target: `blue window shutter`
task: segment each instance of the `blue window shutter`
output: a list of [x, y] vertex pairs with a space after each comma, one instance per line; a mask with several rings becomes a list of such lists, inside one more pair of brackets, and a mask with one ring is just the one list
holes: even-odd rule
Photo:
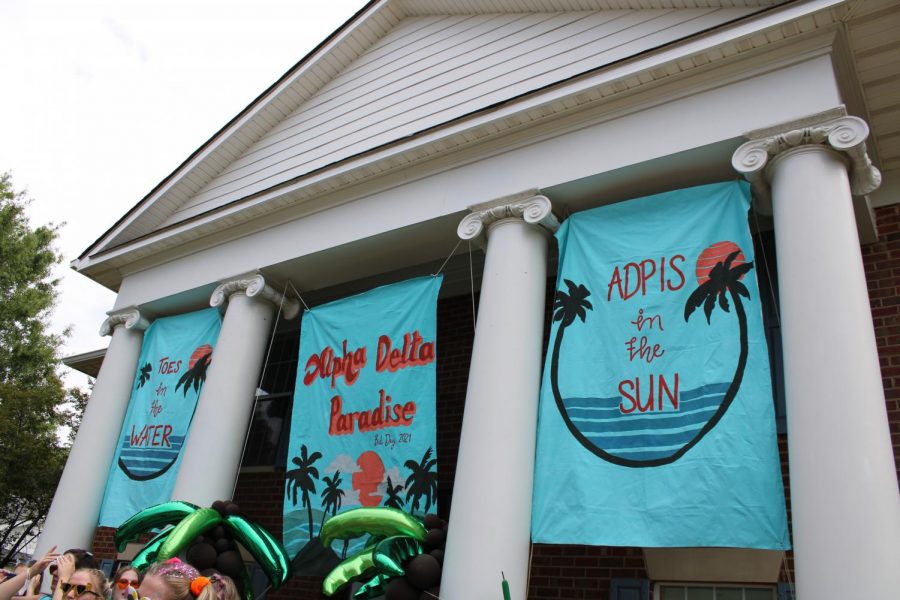
[[649, 600], [650, 595], [649, 591], [650, 587], [650, 582], [646, 579], [612, 579], [610, 586], [610, 600]]
[[787, 583], [782, 582], [778, 583], [777, 596], [778, 600], [795, 600], [795, 596], [794, 589], [792, 585]]

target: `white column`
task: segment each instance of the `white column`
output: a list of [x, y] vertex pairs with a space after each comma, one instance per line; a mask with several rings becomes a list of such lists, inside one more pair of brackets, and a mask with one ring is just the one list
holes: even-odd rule
[[[269, 287], [262, 276], [251, 274], [220, 284], [212, 294], [210, 304], [214, 307], [227, 306], [205, 384], [202, 388], [171, 499], [188, 501], [201, 506], [209, 506], [213, 501], [231, 499], [239, 469], [244, 442], [252, 414], [255, 396], [276, 312], [282, 301], [281, 294]], [[290, 319], [299, 313], [297, 300], [284, 299], [282, 317]]]
[[787, 411], [793, 538], [798, 598], [804, 600], [896, 597], [900, 588], [900, 501], [876, 344], [851, 195], [873, 192], [881, 178], [867, 157], [864, 142], [869, 132], [864, 120], [832, 114], [781, 128], [781, 133], [761, 132], [766, 136], [742, 145], [733, 156], [734, 168], [748, 176], [758, 197], [765, 197], [770, 186], [775, 226]]
[[100, 328], [100, 335], [112, 336], [73, 445], [38, 542], [35, 556], [39, 556], [54, 545], [61, 551], [70, 548], [90, 549], [96, 528], [108, 476], [134, 383], [144, 332], [149, 324], [135, 308], [111, 312]]
[[547, 229], [555, 230], [558, 226], [547, 197], [528, 194], [519, 200], [507, 198], [496, 203], [472, 207], [474, 212], [463, 219], [457, 232], [462, 239], [473, 239], [487, 227], [487, 248], [453, 493], [441, 589], [442, 599], [495, 600], [501, 597], [501, 572], [505, 573], [514, 599], [523, 600], [527, 594], [533, 473], [546, 289]]

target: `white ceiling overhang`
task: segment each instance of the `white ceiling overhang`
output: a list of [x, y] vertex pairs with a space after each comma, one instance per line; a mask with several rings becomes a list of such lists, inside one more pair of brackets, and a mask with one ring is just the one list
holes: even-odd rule
[[[382, 0], [371, 2], [216, 134], [72, 263], [73, 268], [116, 290], [128, 265], [174, 252], [188, 242], [206, 238], [216, 244], [243, 225], [284, 209], [308, 204], [310, 213], [325, 208], [316, 200], [328, 193], [358, 185], [442, 153], [481, 143], [486, 138], [603, 102], [664, 80], [672, 81], [683, 75], [839, 21], [841, 0], [769, 1], [610, 0]], [[364, 96], [349, 100], [340, 91], [361, 88], [399, 39], [410, 45], [425, 30], [460, 36], [457, 41], [483, 36], [482, 54], [469, 58], [471, 63], [504, 52], [535, 57], [525, 64], [540, 75], [512, 79], [499, 90], [490, 90], [483, 80], [469, 82], [486, 90], [454, 104], [440, 97], [371, 121], [386, 124], [381, 131], [366, 131], [361, 118], [381, 108]], [[420, 86], [448, 74], [444, 72], [393, 78], [395, 86]], [[515, 72], [489, 72], [504, 60], [482, 63], [488, 80]], [[416, 120], [413, 112], [441, 102], [448, 104]], [[325, 101], [341, 96], [343, 109], [336, 110]], [[558, 52], [548, 54], [546, 39], [557, 44]], [[537, 36], [545, 36], [532, 49], [526, 43]], [[631, 37], [614, 38], [626, 29], [637, 33]], [[611, 38], [605, 47], [596, 44], [605, 35]], [[445, 56], [432, 60], [447, 66]], [[554, 69], [539, 67], [555, 60]], [[411, 49], [409, 61], [420, 60]], [[475, 76], [459, 64], [466, 77]], [[409, 95], [420, 98], [421, 87]]]

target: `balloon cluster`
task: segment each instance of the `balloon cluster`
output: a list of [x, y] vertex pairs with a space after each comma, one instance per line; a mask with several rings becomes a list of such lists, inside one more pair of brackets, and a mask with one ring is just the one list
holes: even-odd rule
[[232, 502], [217, 501], [210, 507], [200, 507], [186, 502], [170, 501], [144, 509], [126, 520], [117, 530], [114, 539], [120, 553], [128, 542], [151, 530], [162, 529], [136, 554], [131, 565], [142, 572], [153, 562], [169, 560], [186, 550], [186, 560], [200, 570], [214, 569], [231, 577], [244, 590], [243, 597], [247, 600], [252, 600], [253, 596], [247, 571], [237, 545], [243, 546], [253, 557], [267, 576], [273, 588], [277, 589], [291, 576], [291, 567], [287, 554], [280, 542], [260, 525], [241, 516], [238, 506]]
[[[244, 563], [233, 537], [228, 529], [223, 525], [217, 525], [206, 531], [205, 535], [198, 535], [188, 547], [186, 554], [186, 560], [205, 575], [207, 570], [214, 570], [230, 577], [237, 582], [241, 580], [244, 570]], [[215, 501], [211, 508], [217, 511], [223, 519], [229, 516], [240, 516], [238, 505], [232, 502]]]
[[438, 597], [447, 527], [447, 523], [435, 514], [426, 515], [424, 522], [405, 512], [391, 508], [380, 507], [354, 509], [333, 517], [323, 525], [319, 539], [326, 548], [337, 539], [346, 540], [368, 534], [369, 539], [364, 548], [346, 559], [328, 574], [323, 583], [323, 592], [330, 597], [351, 581], [366, 581], [353, 596], [358, 599], [374, 598], [383, 595], [388, 600], [431, 600]]
[[427, 531], [423, 545], [424, 552], [407, 560], [403, 565], [405, 575], [391, 579], [385, 588], [385, 600], [434, 600], [439, 598], [439, 583], [441, 578], [447, 527], [447, 522], [434, 514], [429, 514], [424, 517], [424, 525]]

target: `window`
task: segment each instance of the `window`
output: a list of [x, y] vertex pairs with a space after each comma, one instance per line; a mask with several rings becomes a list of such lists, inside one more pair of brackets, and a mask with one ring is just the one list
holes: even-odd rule
[[776, 590], [775, 586], [745, 586], [697, 584], [684, 585], [680, 584], [656, 584], [654, 591], [654, 600], [777, 600]]
[[266, 363], [262, 381], [257, 397], [242, 462], [242, 467], [271, 467], [284, 468], [287, 456], [287, 444], [289, 435], [293, 393], [296, 376], [299, 347], [299, 330], [276, 333]]

